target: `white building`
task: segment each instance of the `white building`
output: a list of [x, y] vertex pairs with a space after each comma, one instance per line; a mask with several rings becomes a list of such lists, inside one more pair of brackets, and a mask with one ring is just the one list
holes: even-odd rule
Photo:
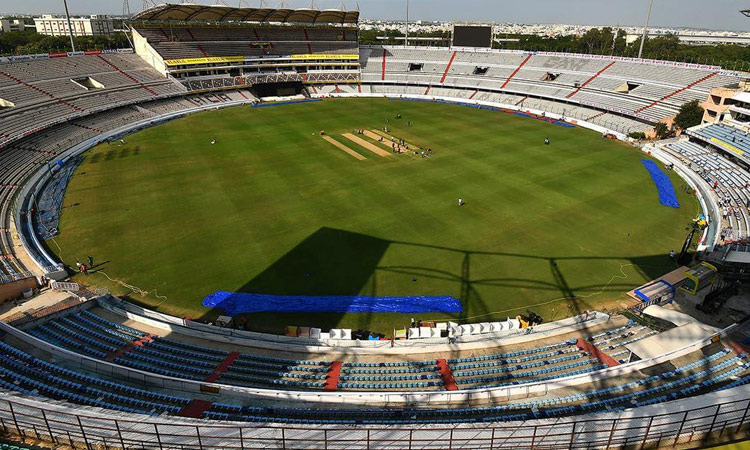
[[731, 102], [729, 102], [729, 113], [734, 120], [747, 124], [750, 123], [750, 92], [741, 92], [732, 97]]
[[11, 32], [24, 31], [25, 25], [23, 21], [18, 19], [12, 20], [4, 19], [0, 19], [0, 32]]
[[[114, 28], [112, 20], [106, 16], [92, 15], [88, 17], [71, 17], [71, 21], [74, 36], [108, 35], [114, 33]], [[48, 15], [44, 15], [40, 18], [34, 18], [37, 33], [46, 35], [57, 36], [68, 36], [68, 22], [66, 18], [62, 17]]]

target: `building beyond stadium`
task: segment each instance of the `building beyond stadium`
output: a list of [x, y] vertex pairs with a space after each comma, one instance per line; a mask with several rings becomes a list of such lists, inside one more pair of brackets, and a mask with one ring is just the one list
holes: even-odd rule
[[[88, 17], [74, 17], [70, 18], [70, 24], [72, 28], [72, 34], [75, 36], [86, 36], [109, 35], [114, 33], [113, 20], [105, 16], [92, 15]], [[67, 36], [71, 33], [67, 18], [62, 16], [43, 15], [42, 17], [34, 18], [34, 21], [37, 33], [52, 36]]]

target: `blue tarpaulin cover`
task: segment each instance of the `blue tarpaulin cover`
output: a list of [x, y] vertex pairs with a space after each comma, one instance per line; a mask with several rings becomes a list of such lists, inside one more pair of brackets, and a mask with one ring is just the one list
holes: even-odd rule
[[462, 312], [461, 300], [448, 296], [383, 297], [361, 296], [284, 296], [264, 294], [237, 293], [224, 291], [218, 291], [209, 295], [203, 300], [202, 305], [206, 307], [216, 307], [224, 310], [225, 314], [231, 316], [244, 313], [267, 312], [280, 312], [341, 313], [457, 313]]
[[675, 191], [672, 183], [668, 176], [660, 169], [654, 161], [643, 159], [640, 161], [648, 171], [658, 190], [659, 200], [662, 205], [668, 206], [674, 208], [679, 208], [679, 203], [676, 197]]
[[302, 100], [297, 100], [277, 102], [261, 103], [252, 104], [251, 108], [256, 108], [276, 106], [280, 106], [301, 103], [319, 102], [323, 99], [306, 99]]

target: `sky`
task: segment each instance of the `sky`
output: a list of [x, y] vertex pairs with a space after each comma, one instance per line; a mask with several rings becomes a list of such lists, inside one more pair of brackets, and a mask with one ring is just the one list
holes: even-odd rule
[[[649, 0], [537, 0], [529, 1], [507, 0], [410, 0], [410, 19], [528, 23], [558, 23], [592, 25], [643, 25]], [[654, 0], [651, 24], [655, 26], [667, 26], [750, 31], [750, 19], [741, 15], [738, 10], [750, 8], [750, 0]], [[404, 19], [406, 0], [358, 0], [362, 18], [373, 19]], [[62, 0], [0, 0], [0, 13], [59, 13], [63, 11]], [[72, 14], [121, 14], [123, 0], [67, 0]], [[315, 0], [319, 8], [339, 8], [342, 0]], [[289, 7], [310, 7], [310, 0], [287, 0]], [[143, 0], [129, 0], [131, 12], [141, 11]], [[343, 0], [347, 9], [357, 9], [357, 0]], [[245, 5], [257, 7], [261, 0], [244, 0]], [[267, 6], [278, 7], [280, 0], [265, 0]], [[214, 0], [192, 0], [197, 3], [210, 4]], [[223, 0], [234, 7], [239, 0]]]

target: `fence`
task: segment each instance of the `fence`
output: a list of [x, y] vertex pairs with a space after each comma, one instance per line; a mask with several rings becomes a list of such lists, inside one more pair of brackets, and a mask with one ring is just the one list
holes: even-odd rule
[[[649, 407], [667, 411], [664, 404], [612, 414], [607, 417], [596, 416], [553, 419], [496, 425], [449, 426], [445, 425], [361, 426], [283, 425], [225, 424], [212, 425], [208, 422], [175, 418], [173, 422], [160, 418], [137, 420], [112, 415], [76, 413], [63, 407], [39, 406], [32, 400], [5, 398], [0, 401], [0, 425], [6, 433], [87, 449], [198, 449], [202, 450], [283, 448], [288, 449], [447, 449], [486, 449], [619, 448], [625, 446], [636, 448], [658, 445], [676, 445], [703, 440], [709, 433], [717, 437], [733, 435], [742, 430], [750, 420], [750, 388], [744, 386], [672, 403], [671, 412], [649, 414]], [[743, 399], [716, 402], [739, 396]]]

